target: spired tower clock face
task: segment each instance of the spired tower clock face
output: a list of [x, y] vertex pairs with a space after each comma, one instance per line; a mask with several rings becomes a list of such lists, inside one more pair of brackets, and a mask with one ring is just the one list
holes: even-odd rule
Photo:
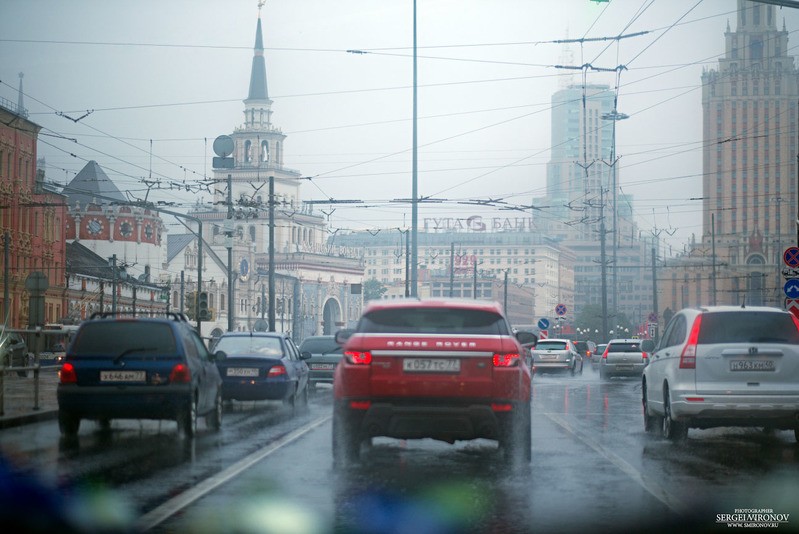
[[88, 232], [92, 235], [98, 235], [102, 232], [103, 228], [103, 222], [99, 219], [93, 218], [88, 221], [87, 228]]
[[133, 228], [130, 222], [126, 221], [125, 221], [121, 223], [120, 228], [120, 234], [125, 237], [129, 237], [131, 236], [133, 232]]

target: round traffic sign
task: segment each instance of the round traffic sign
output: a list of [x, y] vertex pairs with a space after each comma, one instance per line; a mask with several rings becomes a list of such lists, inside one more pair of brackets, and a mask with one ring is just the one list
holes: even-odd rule
[[555, 313], [559, 316], [561, 316], [565, 315], [567, 311], [567, 307], [563, 304], [558, 304], [555, 309]]
[[783, 256], [784, 263], [789, 267], [799, 267], [799, 247], [792, 246], [785, 249]]
[[548, 319], [546, 318], [541, 318], [538, 322], [538, 328], [541, 330], [545, 330], [549, 327], [550, 323]]

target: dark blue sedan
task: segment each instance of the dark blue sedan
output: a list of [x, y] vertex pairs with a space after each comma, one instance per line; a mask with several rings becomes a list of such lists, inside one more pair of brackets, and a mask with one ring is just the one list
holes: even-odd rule
[[281, 400], [290, 405], [307, 404], [309, 369], [304, 361], [310, 357], [310, 353], [301, 353], [292, 339], [285, 334], [272, 332], [230, 332], [222, 335], [215, 344], [214, 350], [225, 354], [224, 359], [216, 362], [223, 381], [222, 394], [224, 400]]

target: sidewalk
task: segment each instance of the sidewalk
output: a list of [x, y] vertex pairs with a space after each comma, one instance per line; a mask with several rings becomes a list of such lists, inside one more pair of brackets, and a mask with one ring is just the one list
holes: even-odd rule
[[4, 372], [0, 381], [0, 393], [2, 400], [0, 404], [0, 429], [56, 418], [58, 409], [56, 394], [56, 388], [58, 381], [58, 370], [60, 366], [42, 366], [38, 372], [38, 404], [35, 393], [36, 381], [34, 376], [36, 372], [29, 370], [26, 377], [19, 377], [16, 372]]

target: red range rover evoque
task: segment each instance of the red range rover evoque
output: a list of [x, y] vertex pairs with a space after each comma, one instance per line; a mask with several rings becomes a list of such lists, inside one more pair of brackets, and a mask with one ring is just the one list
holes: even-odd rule
[[497, 440], [507, 459], [529, 462], [531, 458], [531, 373], [521, 343], [535, 343], [536, 336], [529, 332], [513, 332], [498, 303], [475, 300], [433, 300], [400, 299], [376, 301], [368, 305], [354, 330], [340, 330], [335, 337], [344, 347], [344, 356], [335, 370], [334, 383], [333, 448], [334, 463], [339, 466], [358, 460], [362, 441], [378, 436], [405, 439], [431, 438], [451, 443], [479, 438]]

